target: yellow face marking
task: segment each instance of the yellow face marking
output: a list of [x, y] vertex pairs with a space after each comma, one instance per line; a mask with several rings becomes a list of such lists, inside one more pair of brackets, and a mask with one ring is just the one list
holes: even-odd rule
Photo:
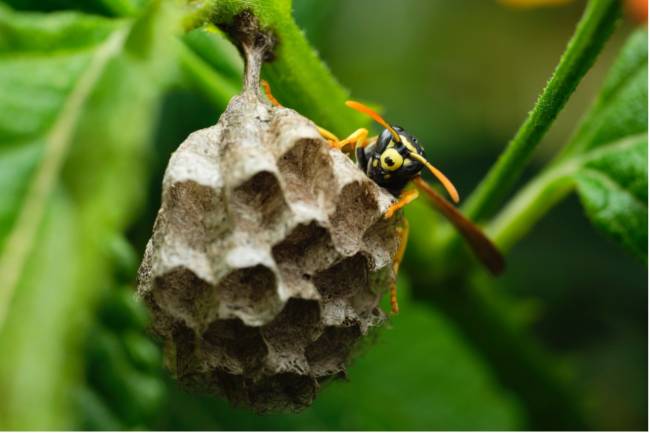
[[380, 158], [381, 164], [382, 169], [389, 171], [396, 171], [402, 166], [403, 162], [403, 158], [397, 150], [393, 149], [387, 149], [382, 153]]
[[373, 167], [377, 167], [379, 162], [377, 159], [374, 159], [372, 163]]

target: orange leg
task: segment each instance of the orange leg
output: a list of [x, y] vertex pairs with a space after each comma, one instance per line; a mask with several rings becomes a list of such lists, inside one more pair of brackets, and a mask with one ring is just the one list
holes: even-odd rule
[[400, 265], [406, 249], [409, 233], [409, 226], [408, 221], [404, 218], [402, 226], [397, 228], [398, 233], [400, 237], [400, 243], [393, 259], [392, 268], [392, 279], [390, 289], [390, 301], [392, 314], [396, 314], [399, 312], [399, 308], [397, 298], [397, 277]]
[[384, 217], [388, 219], [392, 217], [396, 211], [400, 209], [408, 204], [414, 200], [419, 196], [418, 190], [410, 190], [402, 193], [398, 200], [392, 204], [390, 206], [384, 213]]
[[261, 80], [261, 84], [264, 89], [267, 98], [271, 103], [273, 105], [277, 107], [282, 107], [282, 106], [279, 102], [272, 94], [271, 89], [269, 83], [265, 80]]
[[335, 142], [339, 142], [339, 141], [338, 137], [329, 131], [321, 127], [317, 126], [317, 128], [322, 137], [329, 141]]
[[[329, 131], [321, 127], [317, 126], [317, 128], [322, 137], [328, 141], [332, 147], [342, 150], [351, 143], [354, 150], [355, 146], [361, 146], [363, 147], [367, 144], [368, 130], [364, 128], [361, 128], [355, 131], [342, 141], [335, 135]], [[267, 98], [271, 103], [273, 105], [277, 107], [283, 107], [273, 95], [269, 83], [265, 80], [261, 80], [261, 84], [263, 88]]]
[[364, 147], [370, 142], [367, 138], [368, 134], [368, 130], [364, 128], [361, 128], [355, 131], [343, 140], [338, 139], [333, 133], [321, 127], [316, 126], [322, 137], [328, 141], [331, 147], [345, 152], [347, 146], [352, 145], [352, 150], [358, 146]]
[[345, 149], [348, 145], [352, 145], [352, 150], [358, 146], [365, 147], [367, 143], [368, 131], [366, 128], [359, 128], [343, 140], [337, 142], [334, 146], [342, 151], [345, 151]]

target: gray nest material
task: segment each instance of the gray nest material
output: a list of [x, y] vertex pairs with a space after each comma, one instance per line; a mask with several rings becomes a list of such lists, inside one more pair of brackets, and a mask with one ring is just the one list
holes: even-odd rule
[[331, 378], [343, 377], [352, 349], [371, 328], [379, 326], [386, 318], [377, 304], [389, 285], [391, 261], [398, 244], [394, 221], [382, 218], [393, 197], [370, 180], [345, 154], [333, 149], [320, 136], [313, 123], [292, 110], [274, 107], [262, 102], [251, 62], [249, 51], [246, 91], [232, 100], [216, 126], [193, 132], [171, 157], [163, 181], [162, 204], [139, 273], [138, 292], [152, 311], [154, 332], [164, 340], [166, 365], [182, 383], [224, 396], [231, 402], [261, 411], [303, 409], [311, 404], [321, 383]]

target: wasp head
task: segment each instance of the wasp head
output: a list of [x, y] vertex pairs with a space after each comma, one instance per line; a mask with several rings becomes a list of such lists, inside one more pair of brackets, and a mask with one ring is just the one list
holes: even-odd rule
[[424, 158], [424, 150], [415, 137], [410, 134], [400, 127], [394, 125], [393, 130], [398, 134], [399, 142], [389, 129], [384, 129], [370, 153], [368, 160], [367, 175], [377, 183], [392, 192], [398, 192], [424, 168], [424, 164], [413, 155]]
[[406, 132], [403, 128], [391, 125], [372, 109], [356, 101], [346, 101], [347, 106], [368, 115], [385, 128], [374, 144], [367, 149], [357, 153], [358, 160], [362, 165], [366, 165], [366, 172], [375, 182], [389, 190], [393, 195], [398, 196], [409, 181], [417, 176], [424, 166], [441, 182], [454, 202], [459, 202], [459, 197], [455, 188], [445, 175], [427, 161], [422, 147], [414, 136]]

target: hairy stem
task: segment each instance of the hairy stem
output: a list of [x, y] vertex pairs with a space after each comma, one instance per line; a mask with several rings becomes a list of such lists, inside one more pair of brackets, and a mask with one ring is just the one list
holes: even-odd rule
[[554, 73], [526, 120], [480, 185], [468, 200], [463, 209], [469, 218], [475, 220], [483, 219], [494, 208], [520, 177], [534, 150], [568, 100], [581, 80], [593, 64], [596, 58], [609, 38], [620, 16], [621, 2], [617, 0], [590, 0], [573, 36]]
[[369, 123], [368, 118], [345, 107], [344, 102], [350, 97], [349, 92], [340, 85], [309, 44], [304, 34], [295, 23], [291, 15], [291, 0], [263, 1], [238, 0], [205, 0], [190, 2], [191, 12], [186, 15], [185, 28], [189, 30], [209, 21], [226, 30], [236, 17], [245, 11], [255, 15], [264, 30], [272, 33], [277, 40], [273, 58], [263, 66], [262, 74], [272, 85], [274, 94], [285, 105], [316, 121], [324, 127], [339, 135], [346, 135], [356, 129]]

